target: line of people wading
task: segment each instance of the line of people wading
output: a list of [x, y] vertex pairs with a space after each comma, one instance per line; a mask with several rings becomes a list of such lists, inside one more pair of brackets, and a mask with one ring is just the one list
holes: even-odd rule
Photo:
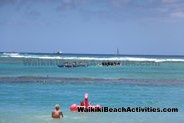
[[[84, 62], [78, 62], [80, 63], [74, 62], [66, 62], [57, 66], [60, 67], [88, 67], [88, 64]], [[101, 66], [120, 66], [120, 62], [110, 61], [104, 61], [101, 63], [96, 65]]]

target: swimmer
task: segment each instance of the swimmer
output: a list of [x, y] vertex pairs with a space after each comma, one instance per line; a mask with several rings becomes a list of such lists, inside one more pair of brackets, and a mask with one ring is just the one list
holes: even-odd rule
[[63, 114], [61, 110], [60, 109], [60, 105], [58, 104], [55, 105], [55, 109], [56, 110], [52, 111], [52, 118], [56, 118], [60, 119], [60, 117], [61, 115], [63, 119]]

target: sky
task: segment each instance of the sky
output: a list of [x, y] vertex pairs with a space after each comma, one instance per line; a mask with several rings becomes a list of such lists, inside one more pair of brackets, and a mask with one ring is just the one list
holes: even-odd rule
[[184, 55], [184, 0], [0, 0], [0, 52], [30, 52], [53, 53], [60, 50], [64, 53], [75, 53], [108, 54], [115, 54], [118, 47], [120, 54], [133, 54], [156, 55]]

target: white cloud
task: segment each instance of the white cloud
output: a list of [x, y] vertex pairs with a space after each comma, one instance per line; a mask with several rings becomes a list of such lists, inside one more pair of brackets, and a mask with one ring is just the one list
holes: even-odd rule
[[[148, 19], [161, 20], [165, 18], [169, 20], [172, 18], [173, 19], [184, 19], [184, 0], [43, 0], [35, 0], [0, 0], [0, 6], [4, 6], [9, 4], [13, 5], [10, 7], [18, 8], [17, 14], [24, 13], [25, 13], [32, 18], [40, 20], [38, 19], [48, 14], [41, 10], [43, 9], [41, 8], [39, 9], [35, 9], [35, 5], [37, 6], [42, 5], [40, 6], [45, 6], [48, 10], [59, 16], [60, 16], [64, 13], [68, 14], [67, 11], [73, 12], [75, 11], [76, 12], [83, 17], [87, 18], [99, 16], [99, 17], [103, 18], [103, 17], [111, 19], [111, 18], [119, 20], [123, 19], [131, 19], [129, 20], [138, 19]], [[0, 14], [3, 13], [5, 14], [7, 12], [4, 10]], [[5, 21], [5, 19], [1, 18], [1, 22]], [[74, 10], [74, 11], [70, 11], [70, 10]], [[11, 6], [6, 6], [9, 7]]]

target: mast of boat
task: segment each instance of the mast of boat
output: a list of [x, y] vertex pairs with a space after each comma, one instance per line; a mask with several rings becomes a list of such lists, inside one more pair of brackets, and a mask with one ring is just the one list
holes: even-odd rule
[[119, 49], [117, 47], [117, 55], [119, 55]]

